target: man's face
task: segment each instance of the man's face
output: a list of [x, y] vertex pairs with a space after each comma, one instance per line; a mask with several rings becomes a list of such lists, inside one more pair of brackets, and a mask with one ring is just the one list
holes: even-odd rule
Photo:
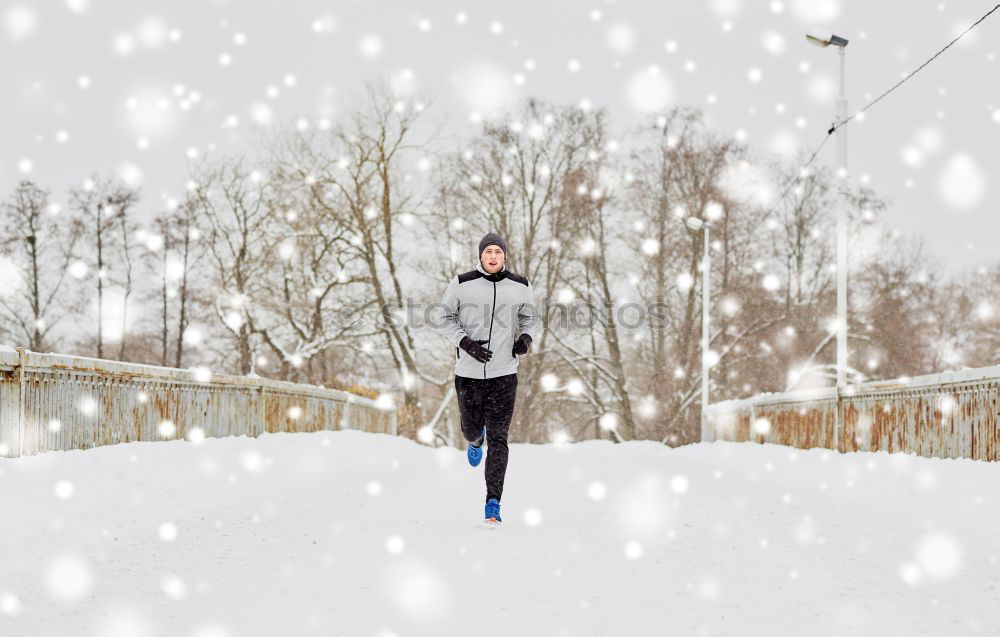
[[481, 259], [484, 269], [491, 274], [500, 271], [504, 264], [505, 255], [503, 251], [499, 246], [493, 245], [488, 245], [481, 254]]

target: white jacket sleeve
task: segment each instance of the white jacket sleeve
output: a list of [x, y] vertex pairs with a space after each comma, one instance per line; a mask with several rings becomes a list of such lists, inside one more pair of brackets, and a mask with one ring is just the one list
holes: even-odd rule
[[533, 289], [529, 282], [527, 289], [527, 301], [521, 305], [518, 311], [518, 320], [520, 332], [528, 334], [531, 338], [533, 342], [537, 341], [539, 322], [538, 309], [535, 303]]
[[441, 324], [440, 328], [445, 337], [457, 347], [461, 341], [467, 334], [459, 321], [459, 281], [457, 276], [451, 280], [442, 299]]

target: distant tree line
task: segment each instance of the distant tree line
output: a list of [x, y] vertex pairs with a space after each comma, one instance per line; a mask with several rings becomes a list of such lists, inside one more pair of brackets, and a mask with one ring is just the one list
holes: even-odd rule
[[[445, 135], [419, 100], [372, 85], [359, 104], [332, 127], [279, 129], [244, 155], [211, 158], [194, 165], [182, 197], [168, 201], [153, 219], [139, 219], [140, 191], [95, 175], [59, 198], [35, 181], [21, 181], [0, 205], [0, 326], [3, 342], [28, 348], [179, 367], [206, 365], [217, 371], [259, 375], [350, 389], [394, 392], [403, 434], [436, 444], [459, 442], [452, 378], [454, 350], [434, 328], [406, 318], [414, 307], [424, 318], [452, 276], [475, 267], [477, 241], [489, 229], [507, 237], [509, 268], [531, 279], [545, 325], [519, 370], [521, 391], [511, 439], [543, 442], [557, 436], [687, 442], [698, 439], [703, 231], [689, 228], [684, 219], [695, 216], [711, 223], [711, 401], [832, 383], [835, 354], [835, 210], [847, 205], [850, 213], [849, 363], [851, 379], [885, 378], [996, 364], [1000, 345], [1000, 262], [949, 278], [918, 242], [880, 224], [886, 203], [873, 191], [819, 168], [783, 164], [704, 127], [698, 111], [677, 107], [626, 133], [614, 134], [605, 112], [528, 100], [504, 117], [482, 123], [473, 135], [459, 139]], [[583, 325], [565, 321], [566, 311], [584, 309]], [[661, 308], [666, 320], [652, 321], [649, 308]], [[629, 306], [644, 309], [624, 321]]]

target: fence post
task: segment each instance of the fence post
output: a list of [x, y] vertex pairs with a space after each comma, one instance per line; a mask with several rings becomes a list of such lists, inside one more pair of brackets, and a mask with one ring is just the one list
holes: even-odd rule
[[353, 402], [350, 396], [347, 396], [343, 402], [343, 407], [338, 424], [338, 429], [341, 430], [350, 429], [351, 427], [350, 423], [352, 403]]
[[260, 382], [260, 398], [259, 402], [260, 406], [259, 416], [260, 420], [260, 427], [257, 434], [259, 436], [267, 431], [266, 418], [266, 398], [265, 394], [266, 388], [263, 382]]
[[25, 424], [25, 373], [26, 353], [24, 347], [17, 347], [16, 350], [18, 354], [18, 384], [19, 388], [18, 397], [18, 456], [23, 458], [24, 452]]
[[833, 434], [833, 450], [840, 451], [839, 446], [840, 432], [842, 425], [843, 417], [842, 413], [843, 407], [843, 403], [839, 385], [835, 387], [835, 420]]

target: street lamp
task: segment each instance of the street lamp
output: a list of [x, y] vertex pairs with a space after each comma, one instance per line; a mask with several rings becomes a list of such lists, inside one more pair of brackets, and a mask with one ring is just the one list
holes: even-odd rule
[[827, 30], [816, 28], [806, 33], [807, 40], [820, 47], [826, 47], [832, 45], [838, 46], [842, 48], [848, 44], [848, 40], [839, 36], [833, 34]]
[[708, 359], [710, 316], [709, 308], [710, 294], [710, 258], [709, 243], [710, 223], [698, 217], [688, 217], [685, 222], [688, 228], [695, 230], [703, 230], [704, 244], [704, 250], [702, 263], [703, 299], [702, 342], [701, 346], [702, 354], [702, 369], [701, 382], [702, 388], [701, 431], [702, 442], [706, 441], [706, 415], [709, 396], [708, 383], [709, 363]]
[[[848, 270], [847, 239], [847, 211], [845, 202], [838, 205], [837, 222], [837, 386], [838, 394], [844, 389], [847, 358], [847, 274]], [[824, 48], [833, 45], [838, 48], [840, 63], [840, 88], [835, 104], [835, 120], [837, 143], [837, 173], [839, 177], [846, 178], [847, 170], [847, 128], [840, 125], [845, 121], [847, 114], [847, 101], [845, 95], [845, 50], [848, 40], [823, 29], [814, 29], [806, 34], [806, 39], [811, 43]]]

